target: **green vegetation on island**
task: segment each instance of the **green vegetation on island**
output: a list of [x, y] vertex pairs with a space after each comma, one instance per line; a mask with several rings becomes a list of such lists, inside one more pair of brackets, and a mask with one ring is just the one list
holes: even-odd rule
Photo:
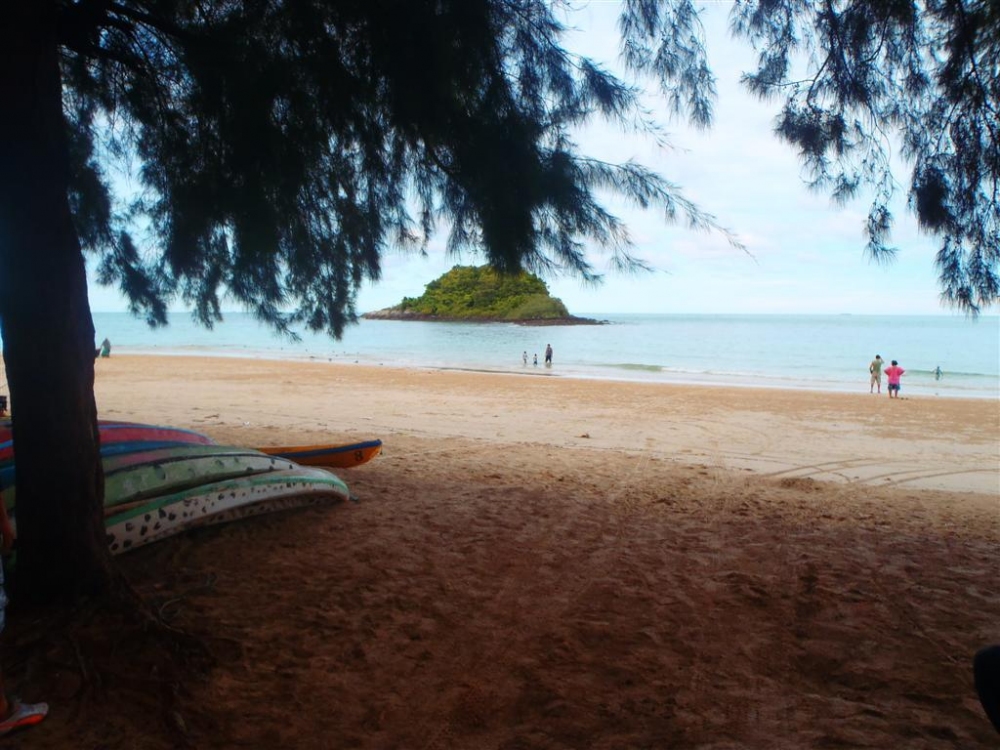
[[442, 276], [426, 285], [424, 294], [416, 298], [405, 297], [399, 305], [382, 310], [365, 314], [364, 318], [466, 321], [503, 321], [529, 323], [594, 323], [598, 321], [571, 316], [563, 302], [550, 294], [546, 284], [536, 275], [526, 272], [512, 275], [500, 273], [487, 266], [456, 266]]

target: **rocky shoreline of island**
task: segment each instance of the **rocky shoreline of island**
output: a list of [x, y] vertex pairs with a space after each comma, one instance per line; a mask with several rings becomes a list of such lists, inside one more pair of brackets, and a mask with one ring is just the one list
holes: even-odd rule
[[600, 325], [609, 322], [571, 315], [563, 302], [550, 294], [546, 283], [535, 275], [524, 271], [514, 274], [502, 274], [487, 266], [455, 266], [443, 275], [427, 284], [423, 294], [416, 298], [405, 297], [398, 305], [362, 314], [361, 319], [431, 322], [496, 323], [511, 323], [524, 326], [553, 326]]
[[387, 308], [363, 313], [360, 318], [370, 320], [389, 320], [426, 322], [495, 323], [505, 323], [526, 326], [539, 326], [605, 325], [610, 321], [576, 316], [568, 316], [549, 318], [537, 318], [515, 319], [488, 317], [460, 317], [444, 316], [422, 313], [407, 309]]

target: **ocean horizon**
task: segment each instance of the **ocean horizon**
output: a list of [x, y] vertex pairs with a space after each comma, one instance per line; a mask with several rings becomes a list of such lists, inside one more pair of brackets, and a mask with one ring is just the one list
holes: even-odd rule
[[[844, 392], [869, 392], [868, 363], [879, 353], [887, 363], [895, 358], [905, 370], [902, 396], [980, 398], [1000, 398], [1000, 315], [971, 319], [957, 315], [907, 316], [813, 315], [668, 315], [579, 313], [606, 322], [602, 325], [539, 326], [511, 324], [365, 320], [348, 328], [340, 341], [301, 329], [297, 341], [278, 335], [247, 313], [228, 313], [212, 330], [196, 324], [188, 313], [170, 313], [167, 327], [154, 329], [127, 313], [93, 313], [97, 343], [107, 337], [112, 343], [112, 354], [187, 355], [321, 361], [414, 368], [454, 369], [592, 379], [775, 388]], [[552, 368], [542, 364], [546, 344], [555, 349]]]

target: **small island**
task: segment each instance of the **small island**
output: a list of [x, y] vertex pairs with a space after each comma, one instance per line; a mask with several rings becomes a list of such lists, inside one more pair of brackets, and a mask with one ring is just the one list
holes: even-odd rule
[[362, 314], [364, 319], [458, 322], [504, 322], [528, 325], [601, 325], [603, 321], [570, 315], [562, 300], [551, 296], [546, 284], [536, 275], [524, 271], [515, 275], [499, 273], [488, 266], [456, 266], [442, 276], [426, 285], [424, 294], [417, 298], [405, 298], [396, 306]]

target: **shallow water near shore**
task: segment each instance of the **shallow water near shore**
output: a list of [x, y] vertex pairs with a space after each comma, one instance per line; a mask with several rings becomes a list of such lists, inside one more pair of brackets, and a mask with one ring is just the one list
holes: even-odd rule
[[[795, 315], [587, 315], [607, 322], [599, 326], [553, 326], [365, 320], [347, 329], [341, 341], [300, 329], [298, 342], [280, 337], [245, 313], [229, 313], [212, 331], [194, 323], [188, 313], [171, 313], [168, 327], [154, 330], [125, 313], [94, 313], [96, 339], [110, 338], [115, 353], [211, 355], [279, 359], [306, 359], [421, 368], [475, 370], [614, 380], [782, 388], [846, 392], [862, 391], [869, 386], [868, 364], [877, 352], [888, 362], [896, 358], [907, 372], [903, 380], [903, 396], [1000, 398], [1000, 316], [985, 316], [972, 320], [960, 315], [914, 316]], [[545, 344], [551, 344], [555, 352], [553, 367], [543, 365]]]

